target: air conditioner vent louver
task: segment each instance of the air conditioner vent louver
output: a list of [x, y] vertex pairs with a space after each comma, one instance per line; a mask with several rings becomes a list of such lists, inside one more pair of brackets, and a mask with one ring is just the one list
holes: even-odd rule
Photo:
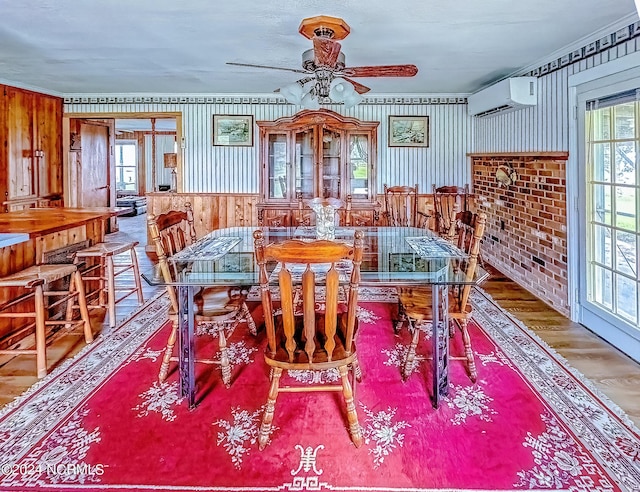
[[479, 117], [492, 115], [520, 109], [537, 105], [537, 79], [534, 77], [512, 77], [501, 81], [468, 97], [468, 108], [469, 114]]

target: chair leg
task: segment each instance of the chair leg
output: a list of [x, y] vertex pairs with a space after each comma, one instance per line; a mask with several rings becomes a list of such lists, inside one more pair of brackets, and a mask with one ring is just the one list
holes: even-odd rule
[[356, 372], [357, 362], [355, 359], [354, 362], [348, 368], [351, 372], [353, 396], [354, 401], [357, 401], [357, 389], [359, 380], [357, 378]]
[[[73, 319], [73, 311], [75, 306], [74, 297], [70, 296], [69, 300], [68, 300], [66, 305], [65, 320], [70, 321]], [[77, 290], [77, 286], [78, 282], [76, 279], [76, 275], [75, 274], [70, 277], [69, 292], [70, 294], [76, 290]], [[64, 327], [68, 329], [68, 326]]]
[[41, 285], [35, 287], [34, 301], [35, 303], [35, 327], [36, 331], [35, 336], [37, 375], [38, 378], [43, 378], [47, 373], [46, 342], [45, 306], [43, 289]]
[[[90, 321], [90, 317], [86, 301], [86, 294], [82, 277], [80, 272], [76, 271], [73, 275], [71, 281], [74, 284], [77, 291], [78, 302], [81, 318], [83, 320], [85, 341], [86, 343], [90, 343], [94, 340]], [[69, 301], [68, 305], [72, 305], [72, 301]]]
[[160, 383], [164, 382], [167, 378], [169, 367], [171, 360], [173, 350], [177, 339], [177, 321], [172, 322], [172, 329], [168, 338], [161, 365], [158, 378]]
[[248, 326], [250, 332], [253, 336], [257, 336], [257, 330], [255, 322], [249, 310], [247, 305], [243, 302], [240, 313], [240, 317], [245, 320]]
[[259, 449], [263, 450], [269, 440], [274, 413], [276, 400], [278, 395], [279, 382], [282, 372], [282, 368], [273, 368], [271, 382], [268, 397], [259, 431], [258, 443], [259, 441]]
[[357, 354], [353, 361], [353, 367], [355, 380], [358, 382], [362, 382], [362, 373], [360, 365], [357, 356]]
[[475, 363], [475, 359], [472, 350], [470, 336], [468, 332], [467, 323], [467, 319], [462, 319], [464, 320], [459, 320], [461, 330], [465, 349], [465, 354], [467, 361], [467, 366], [469, 374], [469, 377], [472, 382], [476, 382], [477, 376], [477, 371]]
[[222, 378], [223, 382], [227, 388], [230, 386], [231, 380], [231, 370], [229, 361], [227, 344], [225, 332], [223, 322], [218, 325], [219, 340], [220, 362], [221, 366]]
[[106, 270], [107, 280], [106, 284], [107, 290], [107, 304], [110, 328], [115, 328], [116, 324], [116, 309], [115, 305], [116, 301], [115, 296], [115, 270], [113, 256], [109, 255], [106, 259]]
[[396, 335], [399, 333], [400, 329], [404, 323], [407, 319], [404, 311], [404, 307], [400, 301], [398, 301], [398, 313], [397, 318], [393, 320], [393, 326], [394, 334]]
[[418, 328], [414, 323], [413, 325], [413, 333], [412, 340], [407, 352], [404, 363], [402, 367], [402, 377], [404, 381], [408, 378], [412, 371], [415, 363], [416, 351], [419, 339], [420, 330]]
[[343, 393], [347, 409], [347, 415], [349, 426], [349, 431], [353, 442], [356, 448], [361, 446], [363, 442], [362, 430], [359, 424], [353, 396], [353, 390], [348, 378], [348, 365], [343, 365], [338, 368], [342, 381]]
[[142, 287], [137, 256], [137, 254], [133, 246], [130, 251], [132, 266], [133, 264], [133, 272], [136, 289], [138, 302], [139, 304], [143, 304], [144, 302]]
[[100, 256], [97, 260], [99, 262], [98, 271], [98, 305], [102, 306], [106, 305], [105, 296], [105, 277], [107, 268], [106, 264], [106, 260], [104, 256]]

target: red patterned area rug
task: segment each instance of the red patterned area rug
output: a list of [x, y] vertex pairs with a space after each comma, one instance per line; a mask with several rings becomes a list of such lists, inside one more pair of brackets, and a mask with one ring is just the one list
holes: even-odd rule
[[[406, 328], [396, 337], [391, 324], [395, 303], [362, 302], [358, 348], [364, 380], [357, 387], [358, 415], [366, 441], [360, 449], [353, 446], [346, 430], [342, 397], [337, 393], [280, 394], [269, 444], [260, 452], [256, 442], [261, 413], [268, 389], [268, 372], [260, 355], [265, 343], [263, 332], [253, 338], [242, 323], [229, 340], [234, 362], [231, 388], [222, 385], [218, 366], [197, 365], [198, 407], [191, 411], [179, 396], [175, 369], [165, 384], [157, 383], [158, 362], [169, 329], [164, 321], [168, 302], [162, 297], [153, 300], [107, 337], [98, 340], [0, 412], [0, 490], [124, 490], [267, 491], [322, 490], [333, 491], [503, 491], [507, 490], [640, 491], [640, 434], [627, 417], [523, 325], [513, 320], [480, 291], [474, 294], [475, 315], [470, 327], [479, 375], [475, 384], [468, 379], [461, 361], [451, 361], [450, 393], [438, 410], [432, 409], [429, 362], [423, 361], [405, 383], [401, 382], [399, 365], [409, 338]], [[289, 373], [290, 384], [309, 384], [314, 377], [332, 381], [336, 374]], [[198, 353], [213, 351], [217, 344], [206, 335], [198, 338]], [[429, 352], [426, 332], [418, 350]], [[256, 302], [253, 313], [258, 322], [262, 311]], [[451, 353], [462, 350], [456, 338]]]

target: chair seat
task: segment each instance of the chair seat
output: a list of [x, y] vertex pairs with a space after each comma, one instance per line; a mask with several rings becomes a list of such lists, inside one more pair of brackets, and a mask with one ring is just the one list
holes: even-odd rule
[[38, 265], [29, 267], [23, 270], [5, 277], [0, 278], [0, 287], [30, 287], [38, 281], [42, 281], [48, 283], [67, 277], [76, 271], [77, 267], [71, 264], [46, 264], [44, 265]]
[[100, 257], [106, 255], [115, 255], [127, 252], [128, 251], [138, 245], [138, 242], [130, 242], [126, 243], [122, 242], [101, 242], [87, 248], [85, 248], [75, 253], [78, 257]]
[[[408, 288], [404, 287], [398, 289], [398, 297], [406, 315], [413, 320], [420, 321], [427, 319], [432, 319], [432, 293], [430, 288]], [[449, 315], [453, 317], [460, 317], [460, 315], [469, 316], [472, 311], [472, 307], [468, 302], [464, 309], [461, 313], [458, 297], [451, 287], [448, 294], [448, 302], [449, 306], [448, 311]]]
[[[197, 322], [203, 321], [222, 322], [232, 318], [240, 311], [246, 301], [242, 295], [235, 295], [230, 288], [222, 287], [209, 287], [204, 289], [194, 296], [194, 314]], [[176, 315], [175, 309], [171, 307], [169, 313], [172, 317]]]
[[245, 302], [245, 298], [241, 294], [239, 289], [220, 287], [209, 287], [202, 290], [194, 296], [194, 305], [196, 318], [201, 321], [223, 321], [237, 314]]
[[[242, 307], [245, 300], [241, 297], [230, 297], [228, 294], [230, 290], [225, 287], [212, 287], [205, 289], [194, 297], [194, 313], [196, 322], [204, 321], [221, 322], [233, 317]], [[177, 313], [173, 306], [169, 308], [169, 315], [174, 317]]]

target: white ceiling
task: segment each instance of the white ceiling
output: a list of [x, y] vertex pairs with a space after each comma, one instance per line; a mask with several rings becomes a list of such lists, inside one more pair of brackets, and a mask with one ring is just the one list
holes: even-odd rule
[[284, 71], [228, 66], [225, 62], [251, 63], [299, 69], [302, 52], [313, 45], [297, 31], [304, 17], [327, 15], [343, 18], [351, 28], [351, 34], [341, 42], [348, 66], [415, 63], [420, 72], [413, 78], [360, 78], [355, 80], [372, 88], [371, 94], [467, 94], [532, 65], [606, 27], [613, 27], [638, 20], [633, 0], [398, 0], [265, 0], [114, 0], [98, 1], [76, 0], [0, 0], [0, 81], [62, 95], [86, 93], [221, 94], [267, 94], [300, 78], [300, 74]]

